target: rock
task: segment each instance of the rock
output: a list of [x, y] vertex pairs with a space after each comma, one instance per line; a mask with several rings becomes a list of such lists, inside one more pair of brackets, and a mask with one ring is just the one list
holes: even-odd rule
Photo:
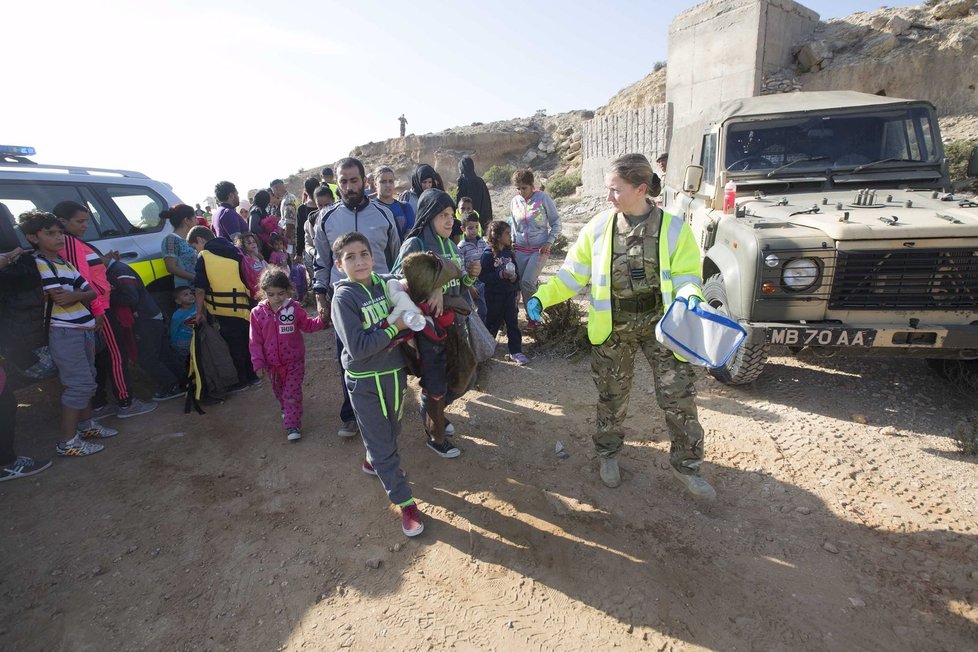
[[818, 67], [826, 60], [832, 58], [833, 52], [829, 43], [823, 40], [818, 40], [807, 44], [801, 47], [796, 55], [796, 59], [803, 70], [806, 71], [814, 69]]
[[566, 459], [570, 457], [561, 441], [557, 441], [555, 447], [555, 453], [557, 457], [561, 459]]
[[839, 554], [839, 549], [835, 545], [830, 542], [825, 542], [823, 545], [823, 549], [832, 554]]
[[795, 509], [796, 512], [803, 515], [807, 515], [811, 513], [811, 509], [809, 507], [803, 506], [797, 506]]
[[880, 434], [884, 436], [899, 436], [899, 431], [895, 427], [889, 426], [881, 429]]
[[887, 18], [884, 16], [875, 16], [870, 23], [870, 27], [875, 30], [882, 30], [887, 24]]
[[372, 569], [379, 569], [382, 564], [382, 560], [378, 558], [372, 558], [367, 560], [366, 566]]
[[949, 1], [941, 3], [934, 7], [931, 15], [936, 20], [944, 20], [964, 17], [968, 16], [975, 5], [975, 0], [949, 0]]
[[391, 550], [393, 551], [391, 552], [400, 552], [403, 548], [403, 544], [399, 542], [395, 543]]
[[903, 34], [909, 30], [911, 26], [911, 22], [900, 16], [893, 16], [887, 23], [885, 29], [888, 32], [894, 35], [898, 36]]
[[522, 159], [524, 163], [530, 163], [540, 156], [537, 151], [530, 149], [523, 155]]
[[855, 597], [850, 597], [848, 599], [852, 606], [856, 608], [861, 608], [866, 606], [865, 602], [861, 598]]
[[865, 425], [868, 423], [867, 416], [860, 414], [852, 414], [852, 421], [858, 424]]
[[895, 49], [899, 44], [899, 40], [895, 35], [887, 34], [876, 39], [867, 47], [867, 53], [873, 56], [881, 56]]

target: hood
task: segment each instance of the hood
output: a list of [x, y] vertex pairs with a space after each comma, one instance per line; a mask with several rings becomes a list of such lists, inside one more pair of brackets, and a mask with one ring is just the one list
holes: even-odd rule
[[413, 236], [420, 237], [430, 224], [433, 218], [448, 207], [455, 211], [455, 203], [448, 194], [443, 191], [433, 188], [427, 190], [422, 193], [419, 200], [415, 226], [407, 235], [405, 239]]
[[978, 204], [961, 199], [943, 200], [930, 191], [892, 190], [876, 191], [875, 196], [865, 193], [859, 198], [859, 190], [798, 193], [789, 195], [787, 204], [777, 205], [785, 199], [771, 197], [738, 199], [738, 206], [747, 209], [745, 219], [751, 221], [755, 228], [776, 228], [779, 223], [816, 229], [836, 241], [921, 238], [978, 238]]
[[203, 245], [205, 250], [216, 255], [234, 259], [240, 262], [243, 258], [243, 254], [239, 248], [234, 245], [231, 241], [223, 237], [215, 237]]
[[432, 166], [425, 164], [420, 164], [417, 167], [411, 180], [412, 190], [415, 195], [419, 197], [423, 194], [422, 181], [426, 179], [435, 179], [435, 172]]
[[475, 172], [474, 162], [471, 157], [465, 156], [459, 160], [458, 166], [460, 177], [473, 177], [477, 176]]

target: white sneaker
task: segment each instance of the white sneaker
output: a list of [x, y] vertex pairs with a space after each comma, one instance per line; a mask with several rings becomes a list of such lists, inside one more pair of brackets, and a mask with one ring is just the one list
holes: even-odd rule
[[288, 441], [296, 441], [301, 439], [301, 431], [297, 428], [289, 428], [287, 431], [287, 437]]
[[86, 456], [100, 452], [104, 449], [103, 445], [86, 441], [77, 435], [67, 442], [59, 442], [56, 446], [56, 453], [60, 456]]
[[119, 434], [117, 430], [109, 428], [92, 420], [87, 424], [83, 425], [79, 424], [79, 426], [76, 430], [76, 436], [86, 440], [111, 438]]

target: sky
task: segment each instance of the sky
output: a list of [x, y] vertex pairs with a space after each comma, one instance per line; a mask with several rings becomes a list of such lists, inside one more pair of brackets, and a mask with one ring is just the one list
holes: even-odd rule
[[[264, 187], [273, 179], [337, 160], [357, 145], [398, 136], [398, 115], [406, 114], [408, 133], [429, 133], [460, 125], [529, 116], [541, 108], [552, 114], [575, 109], [595, 109], [666, 59], [668, 26], [673, 17], [696, 3], [648, 0], [432, 2], [426, 16], [419, 12], [420, 3], [396, 0], [298, 1], [213, 0], [113, 1], [46, 0], [42, 2], [10, 2], [1, 10], [8, 44], [1, 71], [7, 95], [0, 109], [0, 144], [35, 146], [37, 162], [136, 170], [169, 184], [187, 204], [204, 200], [219, 180], [230, 179], [242, 190]], [[879, 1], [810, 0], [804, 4], [826, 19], [879, 8]]]

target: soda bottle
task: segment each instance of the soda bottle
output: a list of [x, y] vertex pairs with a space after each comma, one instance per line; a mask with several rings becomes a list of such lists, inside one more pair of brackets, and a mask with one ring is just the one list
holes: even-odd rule
[[731, 178], [724, 186], [724, 200], [723, 209], [725, 214], [729, 214], [735, 212], [736, 208], [736, 201], [737, 185]]

